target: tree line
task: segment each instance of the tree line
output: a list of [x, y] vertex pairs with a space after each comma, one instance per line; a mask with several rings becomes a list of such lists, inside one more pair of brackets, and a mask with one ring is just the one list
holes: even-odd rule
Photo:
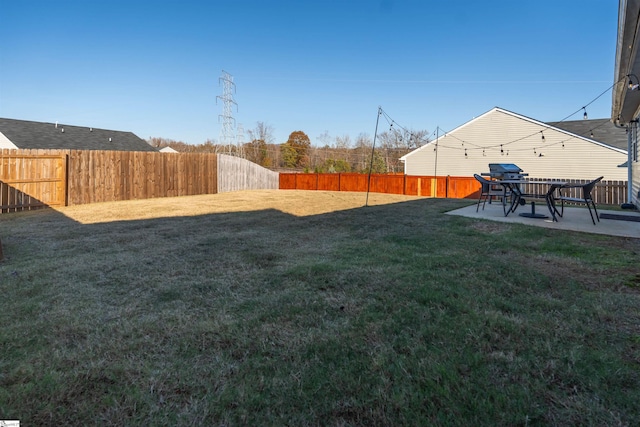
[[366, 173], [370, 171], [374, 173], [396, 173], [405, 171], [399, 159], [404, 155], [428, 142], [429, 133], [425, 130], [418, 131], [390, 129], [377, 135], [375, 151], [373, 148], [373, 140], [367, 133], [361, 133], [353, 142], [349, 135], [331, 137], [327, 131], [317, 137], [319, 144], [313, 145], [308, 135], [300, 130], [292, 132], [286, 142], [280, 144], [274, 143], [273, 128], [259, 121], [254, 128], [247, 131], [249, 142], [238, 145], [221, 145], [212, 140], [196, 145], [158, 137], [150, 137], [147, 142], [158, 149], [169, 147], [179, 152], [190, 153], [223, 153], [241, 157], [272, 170], [290, 170], [321, 173], [355, 172]]

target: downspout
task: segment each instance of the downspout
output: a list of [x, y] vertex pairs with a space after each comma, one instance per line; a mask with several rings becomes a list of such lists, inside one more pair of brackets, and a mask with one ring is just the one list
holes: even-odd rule
[[633, 198], [632, 177], [633, 176], [632, 169], [632, 143], [634, 136], [637, 132], [637, 127], [638, 119], [630, 121], [627, 126], [622, 126], [617, 123], [617, 121], [613, 121], [614, 126], [621, 128], [626, 128], [627, 132], [627, 150], [628, 154], [627, 165], [627, 202], [622, 204], [621, 207], [623, 209], [636, 209], [636, 206], [632, 202]]
[[632, 155], [633, 138], [637, 138], [637, 127], [638, 119], [630, 121], [630, 131], [628, 134], [627, 148], [628, 154], [627, 166], [628, 174], [627, 185], [628, 189], [627, 194], [627, 203], [622, 204], [622, 208], [629, 209], [636, 209], [632, 202], [633, 198], [632, 178], [633, 178], [632, 164], [632, 160], [633, 154]]

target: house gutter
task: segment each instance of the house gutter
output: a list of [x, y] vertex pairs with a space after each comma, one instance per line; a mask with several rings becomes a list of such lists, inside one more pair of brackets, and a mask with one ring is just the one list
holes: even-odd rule
[[[638, 51], [638, 37], [640, 21], [640, 9], [638, 5], [638, 0], [620, 0], [618, 14], [618, 35], [616, 47], [615, 70], [615, 81], [619, 83], [631, 75], [638, 77], [633, 73]], [[637, 130], [638, 118], [627, 120], [622, 116], [626, 98], [628, 94], [627, 85], [614, 84], [612, 100], [612, 122], [617, 127], [627, 129], [627, 202], [620, 206], [624, 209], [637, 209], [632, 201], [633, 196], [632, 142], [635, 135], [637, 141]], [[636, 110], [632, 117], [637, 117], [640, 111]], [[627, 122], [626, 126], [621, 123]]]

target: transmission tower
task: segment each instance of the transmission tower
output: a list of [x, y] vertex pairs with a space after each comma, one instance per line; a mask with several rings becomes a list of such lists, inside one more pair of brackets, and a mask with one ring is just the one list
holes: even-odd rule
[[237, 110], [237, 103], [233, 100], [233, 95], [235, 91], [235, 85], [233, 81], [233, 76], [223, 70], [222, 71], [222, 75], [219, 79], [219, 85], [222, 81], [223, 89], [223, 96], [216, 96], [216, 104], [218, 99], [221, 99], [223, 106], [223, 113], [218, 116], [218, 121], [222, 120], [221, 138], [221, 142], [223, 153], [233, 155], [234, 153], [234, 142], [235, 136], [234, 134], [235, 120], [233, 116], [233, 105], [235, 105]]

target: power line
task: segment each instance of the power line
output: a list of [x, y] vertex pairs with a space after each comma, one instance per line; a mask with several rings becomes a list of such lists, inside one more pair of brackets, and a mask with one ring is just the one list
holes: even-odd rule
[[233, 95], [235, 91], [235, 84], [233, 81], [233, 76], [223, 70], [222, 71], [222, 75], [219, 79], [219, 85], [221, 81], [223, 85], [223, 96], [216, 96], [216, 104], [218, 99], [221, 99], [223, 104], [223, 113], [218, 116], [218, 120], [222, 119], [221, 142], [225, 154], [233, 154], [233, 143], [235, 139], [234, 128], [235, 124], [235, 120], [233, 116], [233, 105], [235, 105], [237, 110], [237, 104], [233, 98]]

